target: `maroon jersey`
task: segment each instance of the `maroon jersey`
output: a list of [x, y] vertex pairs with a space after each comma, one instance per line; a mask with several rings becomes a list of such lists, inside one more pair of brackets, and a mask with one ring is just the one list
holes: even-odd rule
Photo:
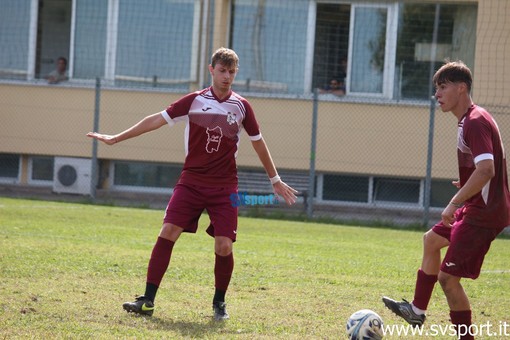
[[481, 191], [473, 196], [465, 202], [464, 218], [467, 222], [481, 227], [492, 228], [501, 228], [510, 225], [510, 216], [509, 212], [510, 202], [510, 195], [508, 185], [506, 159], [505, 152], [498, 126], [491, 115], [485, 109], [473, 104], [458, 124], [458, 160], [460, 181], [461, 187], [465, 184], [474, 171], [476, 163], [483, 160], [490, 159], [494, 160], [495, 176], [484, 187]]
[[186, 121], [185, 138], [185, 148], [186, 158], [179, 182], [204, 186], [213, 187], [232, 185], [237, 185], [237, 169], [236, 160], [241, 130], [244, 128], [252, 141], [262, 139], [252, 107], [247, 100], [234, 92], [223, 100], [219, 100], [212, 91], [212, 86], [201, 91], [193, 92], [183, 97], [169, 106], [166, 110], [161, 113], [170, 126], [180, 121]]

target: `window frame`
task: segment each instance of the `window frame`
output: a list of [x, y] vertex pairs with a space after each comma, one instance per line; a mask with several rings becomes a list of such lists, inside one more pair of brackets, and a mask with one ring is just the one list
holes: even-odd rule
[[129, 161], [125, 160], [116, 160], [109, 163], [109, 173], [111, 174], [108, 178], [108, 185], [112, 190], [128, 192], [155, 193], [168, 194], [172, 194], [174, 187], [167, 186], [165, 187], [141, 186], [135, 185], [115, 184], [115, 167], [116, 163], [133, 164], [142, 165], [144, 164], [156, 166], [167, 166], [182, 169], [182, 166], [170, 163], [159, 163], [138, 161], [134, 162]]
[[[18, 168], [17, 175], [14, 177], [5, 177], [0, 175], [0, 183], [5, 184], [19, 184], [21, 181], [22, 170], [23, 164], [23, 159], [21, 155], [17, 154], [13, 154], [13, 156], [17, 156], [18, 158]], [[0, 153], [4, 155], [8, 155], [8, 153]]]
[[[28, 165], [27, 180], [28, 184], [38, 186], [52, 186], [54, 181], [54, 157], [50, 156], [30, 156], [28, 159]], [[34, 160], [35, 158], [39, 158], [52, 159], [53, 161], [53, 167], [52, 176], [51, 180], [47, 180], [33, 179], [34, 169]]]

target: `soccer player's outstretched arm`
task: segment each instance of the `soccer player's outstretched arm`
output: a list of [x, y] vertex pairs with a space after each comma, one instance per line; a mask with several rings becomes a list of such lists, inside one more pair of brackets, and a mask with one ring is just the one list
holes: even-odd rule
[[269, 151], [265, 142], [263, 138], [255, 141], [252, 141], [252, 145], [256, 152], [266, 172], [271, 180], [273, 187], [274, 192], [278, 195], [284, 198], [287, 204], [291, 205], [296, 202], [296, 194], [298, 191], [289, 186], [280, 179]]
[[87, 137], [95, 138], [100, 141], [104, 142], [105, 144], [112, 145], [127, 139], [129, 139], [140, 135], [157, 129], [166, 124], [168, 124], [160, 113], [155, 113], [147, 116], [137, 123], [131, 127], [124, 131], [118, 134], [114, 135], [102, 134], [95, 132], [91, 132], [87, 133]]

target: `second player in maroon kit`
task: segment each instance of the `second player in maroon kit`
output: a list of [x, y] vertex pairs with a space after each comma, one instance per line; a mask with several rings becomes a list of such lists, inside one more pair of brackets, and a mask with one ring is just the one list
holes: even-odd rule
[[225, 295], [229, 285], [234, 267], [233, 244], [236, 240], [238, 211], [230, 199], [231, 195], [237, 192], [237, 171], [236, 160], [241, 130], [246, 130], [254, 148], [271, 182], [275, 194], [283, 198], [287, 204], [295, 204], [297, 191], [285, 184], [279, 177], [271, 156], [262, 136], [252, 108], [248, 101], [231, 90], [231, 86], [238, 71], [239, 58], [233, 50], [221, 47], [213, 54], [209, 68], [213, 85], [203, 90], [188, 94], [172, 104], [165, 110], [148, 116], [130, 128], [116, 135], [109, 135], [91, 132], [86, 135], [111, 145], [167, 125], [172, 126], [179, 122], [185, 122], [185, 159], [183, 169], [166, 209], [163, 224], [148, 264], [145, 294], [137, 297], [135, 301], [123, 303], [123, 307], [126, 311], [147, 315], [153, 315], [155, 297], [169, 264], [174, 245], [182, 232], [196, 232], [199, 220], [204, 210], [208, 213], [211, 222], [206, 232], [214, 238], [215, 266], [214, 265], [215, 291], [213, 298], [213, 310], [216, 321], [230, 318], [226, 310]]
[[[472, 313], [469, 299], [460, 282], [462, 278], [476, 279], [480, 274], [483, 262], [492, 242], [510, 223], [510, 196], [508, 184], [506, 156], [499, 129], [493, 117], [483, 108], [473, 103], [470, 95], [472, 83], [471, 71], [463, 62], [446, 62], [435, 74], [433, 80], [436, 87], [436, 99], [443, 112], [452, 112], [458, 120], [457, 151], [459, 179], [452, 183], [459, 189], [442, 212], [442, 220], [425, 233], [422, 263], [417, 275], [413, 301], [409, 304], [406, 300], [399, 302], [384, 296], [383, 301], [388, 308], [414, 326], [422, 326], [425, 320], [425, 314], [436, 282], [440, 283], [450, 308], [450, 319], [456, 330], [458, 338], [464, 340], [473, 339], [474, 335], [470, 333], [472, 322]], [[443, 259], [441, 261], [441, 249], [448, 247]]]

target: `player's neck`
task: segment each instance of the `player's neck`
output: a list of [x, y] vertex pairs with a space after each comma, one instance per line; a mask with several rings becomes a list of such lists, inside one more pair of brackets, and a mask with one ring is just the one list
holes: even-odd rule
[[459, 121], [462, 119], [462, 118], [468, 111], [474, 103], [472, 101], [470, 97], [469, 97], [464, 100], [459, 102], [456, 108], [453, 110], [452, 111]]
[[212, 88], [213, 93], [220, 101], [225, 99], [229, 96], [231, 92], [231, 88], [230, 87], [227, 89], [218, 88], [213, 85]]

